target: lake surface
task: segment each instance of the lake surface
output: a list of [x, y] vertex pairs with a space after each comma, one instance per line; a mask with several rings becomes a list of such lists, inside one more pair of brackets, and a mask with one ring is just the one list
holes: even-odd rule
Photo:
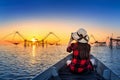
[[120, 49], [117, 49], [115, 46], [112, 50], [108, 47], [92, 47], [91, 55], [92, 53], [96, 58], [97, 56], [97, 60], [98, 59], [110, 69], [117, 75], [120, 77]]
[[[63, 58], [69, 54], [69, 53], [66, 52], [66, 46], [56, 46], [54, 45], [46, 47], [45, 48], [33, 46], [24, 48], [23, 46], [7, 45], [0, 45], [0, 80], [28, 80], [32, 78], [37, 74], [38, 74], [56, 63]], [[120, 58], [120, 49], [115, 49], [111, 50], [107, 47], [92, 47], [91, 51], [91, 55], [92, 54], [96, 57], [107, 66], [111, 69], [113, 70], [113, 72], [120, 76], [120, 62], [119, 64]]]

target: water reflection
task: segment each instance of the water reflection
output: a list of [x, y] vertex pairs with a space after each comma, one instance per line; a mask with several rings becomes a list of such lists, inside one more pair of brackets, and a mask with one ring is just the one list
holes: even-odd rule
[[35, 57], [36, 55], [36, 45], [32, 45], [32, 56]]

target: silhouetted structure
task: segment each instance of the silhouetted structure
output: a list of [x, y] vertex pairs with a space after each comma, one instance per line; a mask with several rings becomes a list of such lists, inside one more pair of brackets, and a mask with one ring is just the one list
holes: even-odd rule
[[120, 39], [118, 38], [116, 39], [111, 37], [110, 40], [110, 45], [109, 45], [112, 50], [113, 46], [113, 42], [116, 42], [116, 48], [120, 48]]
[[106, 38], [106, 41], [101, 42], [96, 40], [94, 36], [92, 34], [91, 37], [96, 41], [94, 43], [98, 45], [99, 46], [106, 46], [106, 42], [109, 37]]
[[[7, 39], [5, 38], [9, 37], [12, 39], [10, 40], [11, 39], [6, 40], [6, 41], [11, 43], [15, 45], [17, 45], [21, 43], [22, 42], [24, 42], [24, 46], [26, 46], [27, 39], [26, 39], [17, 31], [12, 33], [11, 33], [5, 36], [3, 39]], [[11, 36], [12, 37], [10, 37], [10, 36]]]
[[[42, 44], [42, 46], [43, 48], [45, 44], [48, 45], [46, 44], [53, 45], [60, 45], [59, 42], [60, 42], [60, 38], [54, 33], [53, 32], [49, 32], [43, 39], [38, 42]], [[55, 42], [53, 43], [49, 43], [51, 42], [47, 41], [47, 37], [48, 39], [50, 35], [52, 35], [56, 37], [56, 40], [52, 40]]]
[[[31, 46], [31, 45], [35, 45], [39, 46], [41, 44], [43, 48], [46, 43], [46, 47], [47, 45], [48, 44], [52, 45], [56, 44], [54, 45], [59, 45], [60, 39], [55, 33], [51, 32], [50, 32], [41, 40], [39, 40], [35, 38], [34, 37], [35, 41], [29, 40], [27, 40], [24, 36], [23, 38], [23, 34], [22, 36], [18, 31], [11, 33], [7, 35], [3, 38], [4, 40], [9, 37], [11, 36], [11, 38], [7, 40], [6, 41], [11, 43], [15, 45], [17, 45], [23, 42], [24, 42], [24, 47]], [[56, 37], [56, 40], [53, 40], [54, 43], [49, 43], [51, 42], [47, 41], [47, 38], [51, 35], [52, 35]], [[10, 39], [11, 39], [11, 40], [10, 41]]]

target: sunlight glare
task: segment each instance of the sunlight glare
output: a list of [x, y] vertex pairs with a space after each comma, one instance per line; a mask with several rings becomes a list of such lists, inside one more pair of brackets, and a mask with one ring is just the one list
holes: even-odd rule
[[36, 46], [34, 44], [32, 47], [32, 56], [35, 57], [36, 51]]
[[34, 37], [32, 39], [33, 44], [34, 43], [38, 40]]

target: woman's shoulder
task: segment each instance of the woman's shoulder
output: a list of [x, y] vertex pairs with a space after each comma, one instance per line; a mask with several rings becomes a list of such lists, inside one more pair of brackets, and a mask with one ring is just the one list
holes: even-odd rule
[[83, 43], [77, 42], [78, 44], [85, 45], [91, 45], [88, 43]]
[[73, 47], [78, 46], [78, 43], [76, 41], [75, 43], [71, 43], [72, 48]]
[[79, 42], [76, 44], [81, 45], [92, 46], [90, 44], [86, 43], [81, 43]]
[[88, 46], [92, 46], [88, 43], [87, 44]]
[[71, 43], [71, 46], [73, 46], [77, 44], [78, 43]]

